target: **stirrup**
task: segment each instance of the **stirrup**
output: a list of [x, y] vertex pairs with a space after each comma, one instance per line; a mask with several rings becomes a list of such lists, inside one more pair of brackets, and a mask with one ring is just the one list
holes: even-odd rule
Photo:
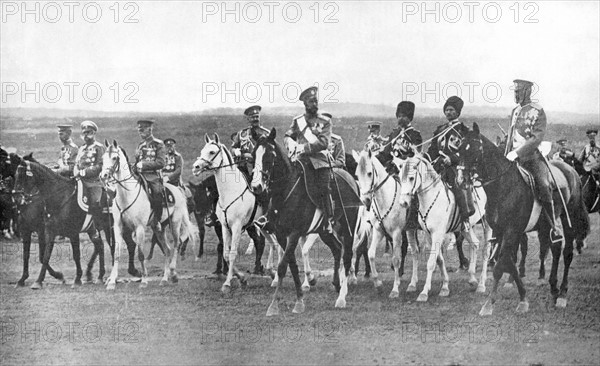
[[215, 221], [213, 219], [209, 214], [208, 216], [206, 216], [204, 220], [204, 224], [209, 227], [211, 227], [215, 225]]
[[268, 223], [269, 222], [266, 216], [267, 215], [262, 215], [254, 221], [255, 225], [263, 230], [265, 227]]
[[563, 235], [555, 229], [550, 229], [550, 238], [552, 243], [555, 244], [562, 242], [563, 238]]

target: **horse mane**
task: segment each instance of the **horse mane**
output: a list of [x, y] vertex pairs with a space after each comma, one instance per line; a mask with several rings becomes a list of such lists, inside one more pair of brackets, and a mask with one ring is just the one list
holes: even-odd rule
[[228, 160], [228, 164], [231, 165], [233, 164], [233, 158], [230, 152], [226, 147], [224, 144], [220, 143], [219, 145], [222, 150], [224, 151], [226, 156]]
[[66, 177], [60, 175], [54, 172], [49, 168], [39, 163], [30, 160], [29, 164], [34, 173], [41, 173], [47, 176], [44, 178], [49, 178], [54, 181], [65, 184], [73, 185], [73, 181]]
[[292, 171], [292, 167], [290, 159], [289, 159], [286, 151], [282, 144], [275, 140], [273, 140], [275, 150], [276, 154], [280, 156], [287, 174], [291, 171]]

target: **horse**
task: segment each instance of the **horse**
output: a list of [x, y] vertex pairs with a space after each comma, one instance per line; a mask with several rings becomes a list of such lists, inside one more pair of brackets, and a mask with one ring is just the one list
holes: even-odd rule
[[[276, 131], [274, 127], [268, 135], [258, 138], [253, 154], [255, 158], [252, 185], [253, 190], [259, 194], [266, 192], [270, 194], [272, 207], [279, 212], [275, 230], [278, 241], [284, 249], [284, 256], [278, 267], [279, 280], [270, 305], [267, 311], [267, 316], [279, 315], [279, 293], [288, 265], [293, 278], [296, 291], [296, 301], [292, 313], [303, 313], [305, 309], [303, 294], [295, 253], [299, 238], [316, 232], [332, 252], [334, 260], [334, 285], [339, 294], [335, 306], [345, 308], [348, 281], [346, 277], [352, 262], [352, 235], [356, 225], [359, 203], [357, 183], [344, 169], [333, 169], [334, 178], [331, 183], [334, 197], [338, 203], [336, 205], [334, 233], [327, 233], [321, 223], [325, 219], [321, 211], [311, 200], [306, 183], [311, 183], [309, 179], [304, 177], [300, 161], [293, 165], [284, 147], [275, 140]], [[339, 203], [352, 205], [343, 207]], [[341, 267], [340, 263], [342, 256], [344, 260]]]
[[[372, 278], [376, 288], [380, 288], [382, 284], [376, 269], [375, 260], [377, 245], [385, 239], [391, 239], [393, 252], [392, 260], [394, 271], [394, 283], [389, 298], [399, 298], [399, 288], [406, 251], [402, 254], [403, 233], [407, 220], [407, 208], [401, 204], [398, 193], [401, 191], [399, 182], [388, 173], [385, 168], [370, 150], [364, 150], [359, 153], [353, 152], [354, 159], [358, 162], [356, 173], [360, 190], [360, 197], [365, 207], [371, 207], [373, 230], [370, 247], [368, 251], [368, 255], [372, 270]], [[418, 265], [418, 254], [420, 250], [418, 244], [415, 229], [410, 229], [405, 232], [413, 253], [413, 272], [407, 292], [416, 292]]]
[[[86, 278], [91, 281], [91, 269], [96, 257], [100, 258], [98, 282], [102, 282], [105, 273], [104, 264], [104, 253], [103, 242], [93, 221], [89, 220], [87, 213], [78, 204], [76, 195], [77, 191], [76, 183], [70, 179], [57, 174], [47, 167], [36, 162], [21, 160], [15, 174], [15, 193], [26, 193], [38, 189], [40, 199], [45, 205], [45, 212], [47, 216], [44, 230], [46, 243], [42, 260], [42, 267], [37, 280], [32, 284], [31, 289], [42, 289], [46, 271], [55, 277], [61, 279], [62, 274], [54, 272], [49, 264], [56, 236], [60, 235], [69, 238], [73, 252], [73, 256], [76, 266], [76, 275], [72, 288], [81, 285], [82, 270], [80, 262], [80, 249], [79, 232], [86, 232], [95, 247], [87, 267]], [[25, 219], [32, 220], [32, 224], [37, 227], [41, 208], [36, 205], [36, 209], [32, 209], [32, 216]]]
[[[443, 256], [441, 252], [441, 246], [447, 233], [453, 233], [461, 229], [463, 237], [470, 243], [469, 284], [475, 288], [478, 293], [484, 293], [487, 276], [487, 262], [489, 258], [489, 236], [490, 232], [484, 218], [485, 213], [486, 195], [482, 188], [475, 188], [476, 206], [476, 211], [469, 219], [470, 230], [463, 229], [454, 195], [444, 183], [429, 161], [417, 153], [414, 157], [408, 157], [403, 165], [400, 173], [401, 183], [400, 202], [407, 208], [410, 204], [413, 196], [417, 195], [419, 203], [418, 214], [420, 224], [430, 239], [431, 247], [428, 261], [426, 282], [422, 292], [418, 296], [417, 301], [427, 301], [433, 273], [437, 263], [442, 273], [443, 283], [439, 296], [449, 296], [448, 277]], [[479, 242], [472, 228], [478, 221], [482, 221], [484, 230], [484, 244], [482, 248], [483, 264], [479, 283], [475, 277], [477, 258], [477, 250]]]
[[[116, 192], [113, 204], [112, 216], [115, 239], [115, 254], [114, 263], [107, 284], [107, 290], [115, 290], [118, 273], [119, 260], [123, 243], [133, 239], [131, 234], [135, 234], [135, 240], [138, 250], [138, 257], [142, 269], [140, 288], [145, 288], [148, 284], [146, 259], [144, 254], [145, 232], [151, 213], [149, 197], [143, 191], [142, 183], [131, 172], [127, 156], [115, 139], [111, 145], [105, 140], [106, 151], [103, 156], [103, 166], [100, 176], [105, 185], [112, 184]], [[173, 251], [166, 241], [164, 229], [160, 231], [153, 229], [165, 255], [164, 270], [160, 284], [164, 285], [169, 279], [174, 283], [179, 282], [176, 271], [177, 251], [182, 240], [195, 240], [191, 232], [192, 228], [187, 209], [186, 198], [181, 190], [174, 186], [166, 183], [164, 188], [173, 195], [174, 201], [172, 207], [168, 202], [161, 218], [161, 223], [169, 222], [174, 242]]]
[[[242, 231], [253, 227], [255, 219], [264, 213], [266, 209], [259, 205], [257, 197], [252, 192], [248, 183], [227, 149], [219, 140], [219, 136], [215, 134], [212, 141], [206, 133], [205, 138], [206, 143], [193, 167], [192, 173], [196, 176], [204, 172], [214, 175], [219, 195], [217, 213], [219, 221], [227, 229], [223, 231], [224, 257], [228, 262], [229, 268], [226, 279], [221, 288], [222, 293], [229, 293], [231, 289], [231, 282], [234, 275], [239, 279], [243, 288], [247, 285], [247, 280], [242, 272], [236, 268], [235, 262], [238, 252], [238, 247]], [[272, 235], [262, 235], [268, 238], [272, 249], [275, 245]], [[260, 257], [257, 249], [257, 259], [260, 264]]]
[[[540, 257], [544, 259], [549, 247], [552, 251], [553, 257], [551, 274], [549, 280], [553, 302], [558, 307], [566, 307], [566, 296], [568, 288], [568, 273], [573, 255], [573, 240], [577, 238], [583, 240], [589, 232], [589, 219], [583, 198], [580, 179], [577, 173], [571, 166], [559, 161], [550, 161], [549, 166], [564, 199], [567, 211], [563, 210], [560, 196], [554, 193], [556, 215], [561, 218], [564, 234], [564, 250], [561, 243], [552, 243], [550, 239], [550, 222], [544, 215], [540, 215], [541, 208], [530, 185], [523, 177], [517, 164], [506, 159], [503, 152], [484, 136], [480, 134], [479, 127], [475, 122], [472, 131], [468, 132], [460, 144], [459, 152], [462, 164], [467, 171], [476, 171], [489, 198], [486, 207], [490, 225], [500, 242], [500, 257], [493, 270], [493, 288], [479, 314], [483, 316], [492, 315], [499, 282], [506, 271], [515, 279], [520, 298], [516, 312], [527, 312], [529, 308], [525, 287], [517, 272], [517, 268], [513, 260], [513, 253], [523, 233], [537, 229], [540, 243]], [[560, 291], [557, 287], [557, 272], [561, 254], [564, 254], [564, 271]]]

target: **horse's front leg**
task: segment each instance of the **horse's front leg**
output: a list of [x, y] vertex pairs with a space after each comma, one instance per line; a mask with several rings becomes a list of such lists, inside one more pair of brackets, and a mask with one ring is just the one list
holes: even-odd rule
[[138, 253], [138, 259], [140, 263], [141, 267], [142, 276], [141, 277], [140, 288], [146, 288], [148, 285], [148, 279], [147, 260], [145, 256], [144, 250], [145, 240], [146, 235], [145, 234], [145, 220], [139, 223], [135, 229], [135, 240], [137, 245]]
[[492, 230], [484, 219], [482, 221], [483, 226], [484, 242], [481, 250], [482, 260], [482, 268], [479, 283], [476, 292], [479, 293], [485, 293], [486, 288], [488, 265], [490, 259], [491, 243], [490, 239], [492, 234]]
[[375, 288], [379, 290], [382, 286], [382, 282], [379, 278], [379, 275], [376, 268], [376, 253], [378, 245], [384, 240], [384, 236], [382, 232], [380, 227], [376, 223], [376, 227], [373, 228], [370, 246], [369, 245], [368, 254], [369, 261], [371, 268], [371, 277], [373, 281]]
[[301, 245], [302, 251], [303, 263], [304, 267], [305, 277], [304, 281], [302, 285], [302, 290], [306, 292], [310, 291], [311, 286], [316, 286], [317, 279], [312, 272], [312, 269], [310, 265], [310, 251], [316, 240], [318, 236], [315, 234], [308, 234], [310, 235], [300, 237], [299, 242], [300, 247]]
[[[171, 257], [174, 255], [176, 258], [176, 251], [171, 249], [171, 248], [167, 242], [165, 233], [165, 229], [163, 227], [163, 231], [159, 231], [153, 230], [153, 235], [156, 236], [157, 242], [159, 246], [163, 251], [164, 255], [163, 268], [163, 275], [159, 284], [161, 286], [167, 284], [168, 282], [170, 270], [169, 266], [171, 261]], [[146, 263], [150, 260], [147, 258]], [[176, 245], [176, 243], [173, 244]]]
[[[575, 238], [572, 232], [568, 228], [565, 232], [565, 244], [563, 252], [564, 267], [563, 270], [563, 277], [560, 288], [559, 296], [557, 299], [556, 306], [559, 308], [565, 308], [567, 304], [567, 299], [566, 299], [568, 288], [568, 278], [570, 266], [573, 258], [573, 251], [574, 247], [573, 243]], [[556, 246], [561, 246], [558, 244], [553, 244]]]
[[45, 235], [46, 244], [42, 260], [42, 267], [39, 274], [38, 279], [32, 284], [31, 289], [40, 289], [43, 287], [43, 283], [48, 266], [49, 268], [49, 263], [55, 241], [56, 234], [54, 232], [51, 224], [47, 224], [44, 231], [45, 232], [41, 235]]
[[[108, 290], [114, 290], [116, 286], [116, 280], [118, 275], [119, 259], [120, 261], [121, 250], [124, 244], [125, 244], [122, 227], [122, 223], [119, 218], [118, 220], [114, 220], [113, 233], [114, 231], [114, 244], [115, 250], [113, 256], [113, 265], [106, 285]], [[128, 234], [130, 241], [131, 239], [130, 233]], [[131, 254], [130, 256], [130, 262], [131, 260]], [[114, 215], [113, 218], [116, 216], [118, 215]]]
[[[431, 288], [431, 283], [433, 274], [435, 270], [438, 258], [439, 252], [445, 237], [443, 230], [434, 229], [430, 236], [431, 245], [429, 251], [429, 256], [427, 264], [427, 274], [425, 283], [424, 287], [422, 291], [418, 296], [417, 301], [422, 302], [426, 302], [428, 299], [428, 295]], [[434, 225], [427, 225], [433, 229]]]
[[412, 262], [413, 264], [411, 280], [407, 288], [406, 292], [416, 292], [416, 287], [418, 280], [418, 268], [419, 264], [420, 250], [418, 242], [416, 229], [414, 230], [407, 230], [406, 233], [407, 239], [412, 251]]
[[231, 250], [233, 238], [234, 237], [233, 232], [226, 228], [223, 232], [223, 257], [224, 261], [228, 264], [228, 269], [226, 279], [221, 288], [222, 293], [229, 293], [231, 289], [231, 281], [234, 275], [234, 265], [231, 259], [235, 260], [237, 252], [231, 257]]
[[[283, 258], [279, 262], [277, 271], [278, 279], [277, 285], [270, 305], [267, 311], [267, 316], [272, 316], [279, 315], [279, 291], [286, 274], [288, 264], [290, 264], [293, 259], [295, 262], [295, 250], [300, 236], [296, 231], [286, 238]], [[301, 284], [298, 274], [299, 295], [302, 296]], [[300, 304], [298, 310], [302, 310]], [[281, 243], [279, 237], [277, 242]], [[297, 271], [297, 264], [296, 269]]]
[[[20, 234], [22, 239], [23, 245], [23, 269], [21, 278], [18, 281], [15, 287], [25, 287], [25, 282], [29, 276], [29, 261], [30, 257], [31, 237], [31, 231], [27, 230], [21, 230]], [[40, 254], [42, 251], [42, 245], [40, 241]]]
[[475, 236], [474, 228], [471, 228], [471, 230], [462, 232], [462, 236], [467, 242], [469, 246], [469, 251], [470, 257], [468, 269], [469, 277], [468, 282], [474, 290], [478, 285], [479, 284], [476, 278], [477, 250], [478, 252], [480, 242], [476, 235]]
[[72, 288], [79, 286], [82, 284], [81, 278], [83, 273], [81, 265], [81, 260], [79, 235], [78, 233], [72, 235], [69, 239], [71, 244], [73, 255], [73, 259], [76, 265], [76, 276], [73, 283]]
[[399, 298], [399, 288], [401, 280], [401, 276], [402, 248], [402, 230], [396, 229], [392, 234], [393, 245], [393, 249], [392, 262], [394, 269], [394, 281], [393, 285], [392, 290], [389, 295], [389, 298]]

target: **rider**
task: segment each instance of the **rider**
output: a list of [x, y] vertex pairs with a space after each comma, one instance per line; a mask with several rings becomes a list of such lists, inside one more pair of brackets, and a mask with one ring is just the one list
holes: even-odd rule
[[510, 128], [506, 150], [506, 158], [512, 161], [518, 158], [523, 168], [533, 175], [538, 191], [538, 197], [551, 226], [551, 242], [559, 242], [562, 238], [562, 234], [558, 228], [555, 214], [549, 168], [548, 163], [537, 148], [543, 140], [546, 130], [546, 116], [542, 107], [538, 104], [531, 101], [532, 82], [526, 80], [516, 79], [514, 83], [515, 91], [515, 102], [519, 104], [513, 109]]
[[78, 146], [73, 142], [71, 138], [72, 132], [72, 125], [57, 125], [58, 129], [58, 133], [59, 139], [63, 144], [61, 148], [60, 155], [58, 160], [58, 164], [53, 170], [57, 173], [63, 176], [68, 177], [73, 177], [73, 172], [75, 165], [77, 155], [78, 151]]
[[175, 186], [183, 187], [181, 176], [183, 165], [183, 159], [180, 153], [175, 150], [176, 142], [173, 138], [168, 138], [164, 140], [164, 144], [166, 149], [166, 154], [165, 165], [162, 170], [163, 178], [163, 183], [169, 183]]
[[458, 120], [464, 105], [463, 100], [457, 96], [451, 96], [444, 104], [443, 110], [448, 122], [438, 126], [434, 133], [431, 143], [426, 154], [435, 169], [449, 186], [455, 197], [462, 220], [465, 226], [465, 230], [470, 230], [469, 218], [475, 211], [472, 202], [471, 193], [470, 189], [463, 188], [457, 180], [459, 165], [458, 149], [462, 138], [468, 132], [468, 128], [464, 124]]
[[249, 126], [241, 130], [232, 136], [232, 150], [238, 164], [239, 169], [244, 173], [247, 178], [251, 178], [254, 166], [254, 163], [252, 154], [256, 144], [255, 137], [265, 136], [269, 134], [269, 130], [261, 126], [260, 117], [261, 106], [255, 105], [247, 108], [244, 112]]
[[144, 178], [147, 183], [148, 193], [153, 214], [153, 218], [151, 225], [154, 229], [159, 231], [162, 229], [160, 224], [162, 213], [162, 206], [164, 198], [163, 191], [164, 193], [160, 171], [165, 166], [165, 146], [163, 142], [153, 136], [153, 120], [139, 120], [137, 124], [138, 133], [142, 140], [136, 150], [136, 163], [134, 167], [134, 172], [139, 174]]
[[566, 147], [567, 140], [565, 139], [561, 139], [557, 141], [557, 143], [560, 147], [558, 151], [553, 154], [552, 160], [557, 160], [562, 161], [572, 166], [576, 165], [575, 164], [575, 157], [574, 152], [570, 149]]
[[412, 121], [414, 117], [415, 103], [408, 101], [402, 101], [398, 104], [396, 112], [397, 127], [393, 129], [387, 138], [388, 144], [385, 145], [377, 157], [389, 173], [398, 174], [398, 169], [393, 162], [394, 156], [403, 160], [410, 156], [414, 155], [414, 152], [420, 152], [422, 140], [421, 133], [412, 126]]
[[102, 212], [101, 202], [102, 190], [102, 184], [99, 177], [102, 169], [102, 157], [105, 151], [104, 145], [96, 141], [95, 137], [99, 127], [92, 121], [86, 120], [81, 123], [82, 138], [85, 143], [79, 149], [77, 154], [73, 171], [73, 176], [81, 180], [85, 189], [85, 194], [89, 208], [89, 212], [96, 221]]
[[[332, 167], [344, 169], [346, 168], [346, 163], [345, 148], [343, 140], [338, 134], [331, 133], [331, 140], [329, 145], [328, 150], [332, 157]], [[328, 117], [331, 121], [333, 116], [329, 113], [322, 113], [322, 115]]]
[[376, 121], [370, 121], [366, 123], [369, 133], [366, 144], [365, 143], [364, 149], [373, 152], [379, 152], [383, 146], [388, 140], [380, 135], [381, 127], [382, 122]]
[[600, 182], [600, 148], [596, 144], [595, 139], [597, 135], [598, 131], [597, 129], [590, 129], [585, 133], [589, 139], [589, 143], [585, 146], [579, 155], [578, 160], [582, 163], [585, 170], [591, 172], [597, 182]]

